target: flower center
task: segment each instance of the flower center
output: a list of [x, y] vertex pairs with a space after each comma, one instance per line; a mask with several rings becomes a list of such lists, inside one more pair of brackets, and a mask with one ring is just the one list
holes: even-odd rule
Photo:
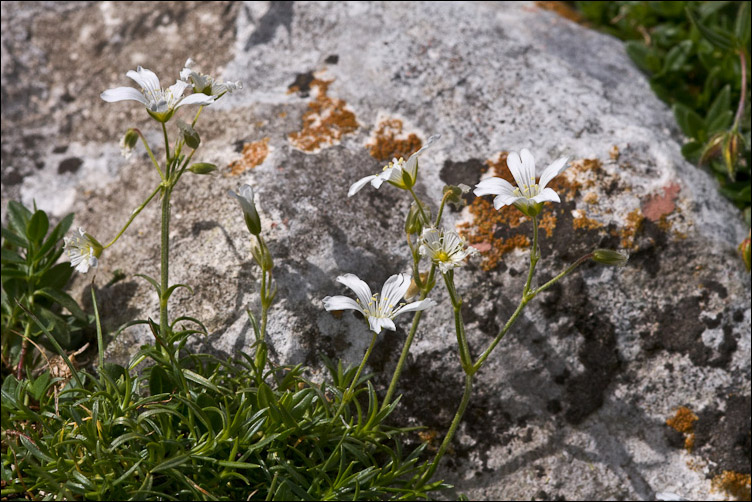
[[442, 248], [436, 255], [436, 260], [444, 262], [449, 261], [450, 257], [448, 253], [444, 250]]
[[533, 183], [529, 185], [524, 185], [521, 187], [516, 187], [513, 192], [515, 196], [520, 197], [524, 197], [529, 199], [534, 197], [538, 195], [540, 191], [539, 186], [532, 179]]

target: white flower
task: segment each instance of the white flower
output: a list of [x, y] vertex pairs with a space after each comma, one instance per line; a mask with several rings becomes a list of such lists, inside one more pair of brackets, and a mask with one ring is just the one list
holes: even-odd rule
[[443, 274], [454, 268], [462, 265], [464, 260], [469, 256], [477, 254], [478, 250], [473, 247], [467, 246], [465, 240], [453, 231], [441, 231], [435, 228], [426, 228], [421, 235], [422, 242], [420, 246], [419, 251], [422, 256], [426, 256], [438, 265]]
[[351, 309], [361, 312], [368, 320], [371, 330], [378, 334], [384, 328], [391, 330], [396, 330], [393, 320], [395, 316], [407, 312], [425, 310], [437, 304], [431, 299], [426, 299], [408, 304], [400, 303], [409, 287], [411, 280], [409, 274], [397, 274], [390, 277], [383, 286], [380, 297], [376, 294], [372, 294], [368, 285], [353, 274], [346, 274], [338, 277], [337, 281], [352, 289], [357, 297], [357, 301], [345, 296], [325, 297], [323, 301], [326, 311]]
[[74, 233], [73, 237], [64, 237], [64, 248], [70, 258], [71, 266], [81, 273], [87, 273], [90, 267], [96, 267], [98, 263], [98, 258], [101, 254], [102, 250], [102, 246], [94, 238], [89, 235], [80, 227], [78, 236]]
[[532, 155], [527, 149], [523, 149], [519, 155], [515, 152], [510, 153], [507, 158], [507, 164], [517, 184], [516, 188], [505, 180], [497, 177], [484, 179], [476, 185], [474, 192], [477, 196], [492, 194], [496, 196], [494, 200], [494, 209], [499, 209], [504, 206], [513, 204], [524, 213], [530, 216], [538, 215], [544, 201], [560, 202], [560, 198], [553, 189], [545, 187], [549, 182], [566, 168], [567, 158], [563, 157], [558, 159], [548, 166], [542, 174], [538, 183], [536, 185], [536, 177], [535, 162]]
[[201, 93], [213, 96], [217, 98], [226, 93], [231, 93], [235, 90], [242, 89], [242, 82], [238, 81], [235, 82], [227, 81], [223, 83], [216, 82], [211, 76], [203, 74], [191, 68], [196, 62], [190, 58], [186, 61], [184, 69], [180, 72], [180, 79], [192, 85], [194, 92]]
[[183, 98], [183, 94], [190, 85], [180, 79], [167, 89], [163, 89], [156, 74], [139, 66], [136, 71], [128, 71], [126, 75], [142, 87], [141, 91], [131, 87], [121, 87], [105, 90], [100, 97], [107, 102], [114, 102], [128, 100], [138, 101], [147, 107], [147, 111], [152, 117], [161, 122], [167, 122], [172, 116], [175, 110], [184, 105], [207, 105], [214, 102], [214, 97], [197, 92]]
[[422, 148], [410, 156], [406, 162], [403, 158], [394, 158], [389, 164], [385, 166], [380, 174], [367, 176], [354, 183], [350, 188], [348, 192], [349, 197], [355, 194], [369, 182], [377, 190], [385, 180], [399, 188], [408, 189], [413, 187], [417, 179], [418, 161], [418, 157], [440, 137], [440, 135], [432, 135]]
[[237, 199], [240, 204], [243, 211], [246, 224], [250, 232], [254, 235], [259, 235], [261, 231], [261, 225], [259, 216], [254, 203], [254, 193], [252, 187], [245, 183], [239, 190], [240, 194], [237, 194], [231, 190], [227, 191], [230, 195]]

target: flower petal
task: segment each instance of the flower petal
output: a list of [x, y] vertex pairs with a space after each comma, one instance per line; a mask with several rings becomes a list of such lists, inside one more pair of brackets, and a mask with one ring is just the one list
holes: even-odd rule
[[133, 80], [146, 91], [159, 91], [161, 87], [159, 80], [155, 73], [150, 70], [138, 66], [136, 71], [131, 70], [126, 73], [126, 75]]
[[169, 89], [174, 99], [180, 99], [183, 95], [185, 91], [191, 85], [186, 82], [181, 80], [177, 80], [175, 84], [171, 85]]
[[494, 198], [494, 208], [497, 210], [507, 205], [511, 205], [518, 201], [523, 201], [528, 200], [524, 197], [520, 197], [512, 195], [501, 194]]
[[507, 164], [517, 184], [517, 186], [521, 189], [528, 185], [524, 182], [525, 178], [525, 174], [523, 165], [519, 155], [517, 152], [510, 152], [507, 157]]
[[131, 87], [120, 87], [106, 90], [99, 96], [106, 102], [115, 102], [127, 100], [135, 100], [147, 106], [148, 102], [143, 93], [136, 89]]
[[542, 191], [551, 180], [562, 172], [566, 169], [567, 165], [568, 157], [563, 157], [558, 159], [549, 165], [544, 171], [541, 176], [539, 183], [539, 187]]
[[384, 317], [379, 319], [382, 327], [389, 330], [396, 331], [396, 327], [392, 319]]
[[514, 187], [507, 181], [501, 178], [495, 177], [494, 177], [481, 180], [473, 191], [476, 196], [481, 196], [490, 194], [497, 195], [512, 195], [514, 191]]
[[363, 306], [367, 305], [373, 300], [371, 291], [368, 285], [354, 274], [345, 274], [338, 277], [337, 281], [353, 290]]
[[334, 296], [332, 297], [328, 296], [323, 299], [324, 306], [327, 311], [338, 310], [356, 310], [364, 314], [364, 312], [360, 305], [354, 300], [348, 297], [344, 296]]
[[557, 193], [553, 189], [549, 188], [545, 188], [541, 193], [530, 199], [531, 200], [539, 203], [547, 201], [556, 202], [560, 202], [560, 199]]
[[[348, 197], [352, 196], [359, 191], [370, 181], [378, 178], [378, 175], [371, 175], [363, 178], [352, 184], [348, 191]], [[379, 182], [380, 187], [381, 182]]]
[[395, 317], [400, 314], [407, 312], [425, 310], [434, 306], [438, 304], [430, 298], [425, 299], [417, 302], [413, 302], [397, 309], [392, 313], [392, 317]]
[[175, 107], [176, 109], [184, 105], [208, 105], [214, 102], [214, 96], [208, 96], [202, 93], [195, 93], [186, 97], [179, 102]]
[[520, 155], [523, 167], [525, 179], [525, 184], [530, 186], [535, 184], [536, 176], [535, 161], [533, 156], [528, 149], [522, 149]]
[[379, 311], [387, 315], [392, 312], [393, 308], [399, 304], [410, 286], [410, 276], [407, 274], [396, 274], [387, 279], [383, 286], [381, 293], [379, 305]]

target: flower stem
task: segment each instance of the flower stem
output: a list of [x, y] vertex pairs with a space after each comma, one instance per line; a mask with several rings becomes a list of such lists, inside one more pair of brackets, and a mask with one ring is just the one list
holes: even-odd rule
[[375, 345], [379, 333], [374, 332], [371, 342], [347, 391], [343, 394], [341, 403], [336, 413], [332, 418], [331, 423], [333, 423], [341, 414], [345, 406], [349, 402], [360, 375]]
[[107, 244], [103, 246], [103, 249], [106, 249], [115, 243], [119, 239], [136, 217], [146, 206], [163, 187], [161, 183], [151, 194], [137, 209], [133, 211], [130, 217], [124, 226], [116, 236]]
[[579, 266], [593, 257], [593, 253], [589, 253], [581, 257], [559, 274], [549, 281], [532, 292], [529, 296], [530, 299], [534, 298], [535, 296], [549, 288], [554, 284], [569, 274], [573, 271]]
[[442, 198], [439, 208], [436, 220], [434, 226], [434, 227], [438, 228], [440, 223], [447, 198], [451, 195], [451, 192], [447, 191]]
[[465, 412], [472, 392], [473, 374], [465, 374], [465, 386], [464, 391], [460, 405], [455, 415], [448, 431], [434, 459], [425, 473], [421, 477], [416, 488], [420, 488], [430, 480], [437, 468], [441, 459], [446, 452], [453, 438]]
[[158, 163], [146, 139], [139, 129], [134, 129], [141, 139], [144, 145], [146, 150], [158, 172], [162, 180], [165, 180], [165, 176]]
[[[394, 393], [409, 352], [412, 343], [422, 316], [423, 310], [415, 312], [410, 330], [403, 346], [401, 354], [391, 380], [389, 387], [382, 403], [381, 410], [385, 409], [389, 404]], [[424, 300], [430, 291], [429, 286], [432, 283], [435, 272], [435, 265], [432, 265], [425, 286], [420, 296], [419, 301]]]
[[416, 202], [417, 205], [423, 219], [424, 223], [424, 224], [429, 225], [430, 221], [423, 209], [423, 206], [421, 202], [417, 196], [412, 188], [408, 189]]
[[170, 199], [173, 186], [167, 186], [164, 191], [162, 199], [161, 234], [161, 269], [160, 273], [161, 279], [160, 286], [161, 290], [160, 307], [160, 335], [165, 341], [168, 337], [169, 326], [168, 317], [168, 302], [167, 291], [169, 287], [168, 273], [169, 261], [169, 234], [170, 212]]
[[742, 117], [744, 109], [746, 94], [747, 81], [746, 58], [746, 54], [744, 50], [739, 50], [738, 52], [740, 57], [741, 65], [741, 95], [740, 100], [735, 117], [734, 124], [733, 122], [732, 130], [736, 130]]
[[455, 322], [455, 328], [462, 367], [466, 374], [472, 375], [476, 371], [473, 366], [468, 343], [465, 333], [464, 324], [461, 313], [461, 309], [462, 301], [456, 291], [453, 279], [453, 272], [451, 270], [443, 275], [447, 289], [453, 306]]
[[165, 148], [166, 156], [166, 168], [167, 172], [165, 173], [168, 178], [170, 174], [169, 170], [170, 162], [170, 154], [169, 141], [166, 126], [163, 121], [162, 126], [164, 137]]
[[522, 294], [523, 298], [527, 295], [530, 289], [535, 268], [540, 256], [538, 248], [538, 229], [537, 216], [532, 216], [533, 228], [533, 241], [530, 253], [530, 263], [528, 275]]

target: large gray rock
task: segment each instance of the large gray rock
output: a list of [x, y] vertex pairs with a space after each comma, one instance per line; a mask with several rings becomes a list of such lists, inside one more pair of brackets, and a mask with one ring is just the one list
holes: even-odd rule
[[[190, 55], [206, 72], [244, 81], [245, 89], [206, 109], [199, 122], [201, 159], [221, 165], [218, 176], [187, 178], [174, 195], [170, 281], [192, 284], [196, 294], [175, 293], [171, 313], [189, 313], [203, 320], [212, 334], [195, 348], [233, 354], [246, 349], [252, 336], [244, 308], [257, 308], [257, 276], [239, 206], [226, 192], [248, 182], [255, 187], [280, 291], [268, 328], [274, 356], [279, 362], [303, 362], [320, 369], [320, 353], [357, 363], [368, 344], [367, 325], [347, 312], [339, 320], [322, 309], [323, 296], [344, 293], [335, 276], [352, 271], [376, 288], [391, 274], [408, 270], [407, 249], [401, 231], [409, 199], [394, 187], [365, 188], [352, 199], [345, 196], [350, 183], [381, 168], [382, 160], [401, 148], [408, 154], [435, 132], [443, 136], [422, 158], [418, 193], [436, 201], [445, 183], [476, 184], [485, 170], [503, 168], [503, 151], [531, 148], [541, 167], [563, 154], [574, 160], [559, 184], [564, 202], [548, 205], [539, 276], [541, 281], [595, 246], [628, 247], [633, 257], [624, 270], [588, 265], [532, 303], [478, 376], [475, 394], [441, 475], [473, 499], [652, 499], [656, 492], [672, 492], [691, 499], [722, 498], [720, 473], [750, 473], [750, 286], [734, 250], [746, 231], [737, 211], [720, 196], [711, 178], [683, 160], [671, 112], [653, 94], [618, 42], [528, 3], [133, 3], [2, 2], [2, 212], [11, 198], [37, 204], [58, 217], [75, 210], [76, 224], [107, 241], [158, 182], [143, 150], [129, 162], [119, 156], [118, 140], [128, 127], [139, 126], [157, 148], [161, 134], [136, 103], [106, 104], [98, 98], [103, 89], [130, 84], [123, 74], [141, 64], [170, 82]], [[457, 275], [471, 346], [477, 356], [515, 308], [527, 267], [526, 243], [531, 222], [473, 203], [469, 210], [447, 213], [448, 223], [460, 223], [484, 254]], [[399, 421], [426, 425], [442, 437], [459, 401], [462, 385], [447, 295], [438, 286], [432, 295], [441, 304], [425, 316], [399, 389], [404, 394]], [[106, 324], [113, 327], [135, 317], [158, 317], [155, 294], [135, 273], [158, 276], [159, 207], [152, 202], [115, 246], [107, 250], [94, 278]], [[391, 374], [410, 319], [404, 319], [378, 343], [369, 367], [384, 385]], [[132, 328], [108, 345], [108, 357], [122, 362], [151, 335]], [[86, 305], [91, 275], [76, 278], [71, 290]], [[127, 280], [106, 286], [116, 268], [126, 272]]]

